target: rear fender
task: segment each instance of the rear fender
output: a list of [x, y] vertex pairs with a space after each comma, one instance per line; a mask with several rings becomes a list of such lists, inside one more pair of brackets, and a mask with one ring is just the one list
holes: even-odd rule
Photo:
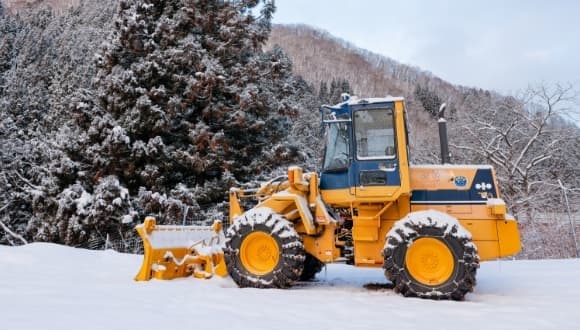
[[516, 219], [512, 216], [506, 213], [504, 221], [498, 220], [497, 225], [499, 245], [499, 257], [511, 256], [517, 254], [521, 249], [521, 245], [520, 236]]

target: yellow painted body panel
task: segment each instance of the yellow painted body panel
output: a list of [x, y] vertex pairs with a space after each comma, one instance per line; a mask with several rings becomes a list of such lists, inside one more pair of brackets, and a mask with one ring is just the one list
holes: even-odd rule
[[[447, 213], [458, 219], [464, 228], [468, 230], [472, 235], [474, 241], [498, 240], [497, 224], [499, 220], [495, 218], [490, 218], [489, 209], [486, 205], [472, 205], [471, 207], [472, 213], [459, 213], [449, 212], [450, 208], [446, 205], [411, 205], [411, 211], [435, 210]], [[457, 205], [451, 205], [454, 207]]]
[[383, 201], [386, 199], [395, 199], [398, 194], [400, 194], [401, 188], [394, 186], [374, 186], [360, 187], [360, 186], [355, 188], [355, 201], [359, 202], [366, 201], [368, 202], [373, 201]]
[[[475, 221], [471, 220], [459, 220], [462, 226], [472, 233], [474, 243], [478, 249], [478, 254], [482, 261], [495, 259], [516, 254], [520, 251], [521, 245], [517, 228], [517, 222], [514, 220], [479, 220]], [[397, 220], [380, 220], [380, 226], [375, 227], [371, 226], [361, 226], [357, 227], [356, 222], [353, 228], [353, 237], [355, 249], [355, 265], [362, 266], [367, 266], [382, 267], [383, 261], [382, 251], [384, 247], [386, 234], [392, 227]]]
[[354, 195], [354, 188], [351, 194], [351, 189], [346, 189], [321, 190], [320, 193], [322, 199], [325, 203], [334, 207], [341, 208], [345, 208], [349, 207], [356, 201], [356, 197]]
[[295, 210], [299, 211], [297, 213], [302, 221], [302, 225], [304, 226], [306, 234], [313, 235], [317, 233], [313, 218], [305, 197], [296, 192], [292, 194], [275, 194], [270, 198], [259, 204], [257, 207], [267, 207], [282, 215], [291, 214]]
[[502, 257], [509, 256], [513, 255], [517, 253], [521, 250], [521, 244], [519, 238], [519, 233], [516, 220], [512, 218], [504, 221], [498, 221], [497, 226], [498, 226], [499, 246], [499, 256]]
[[306, 235], [302, 237], [305, 250], [312, 255], [322, 262], [329, 263], [334, 261], [340, 257], [340, 250], [336, 247], [335, 242], [335, 235], [336, 223], [331, 223], [324, 226], [324, 231], [320, 234], [316, 236], [308, 236]]
[[[473, 212], [469, 214], [459, 213], [449, 213], [459, 220], [462, 226], [472, 234], [474, 243], [478, 248], [478, 253], [481, 260], [491, 260], [519, 253], [521, 246], [517, 224], [514, 219], [491, 217], [491, 208], [484, 205], [472, 205]], [[354, 220], [353, 237], [355, 248], [355, 264], [362, 266], [372, 266], [381, 267], [383, 262], [382, 252], [385, 242], [385, 236], [397, 220], [402, 218], [409, 212], [393, 206], [393, 211], [386, 213], [379, 223], [375, 225], [368, 222], [361, 222], [362, 226], [356, 226], [358, 221]], [[410, 211], [416, 211], [432, 209], [444, 212], [448, 210], [447, 205], [412, 205]], [[401, 213], [397, 213], [400, 209]]]
[[[482, 166], [476, 166], [462, 165], [458, 166], [448, 165], [444, 166], [434, 165], [428, 165], [424, 166], [410, 166], [410, 182], [412, 190], [442, 190], [446, 189], [453, 190], [469, 190], [472, 185], [468, 184], [464, 187], [457, 187], [454, 183], [453, 179], [457, 176], [464, 176], [470, 184], [473, 182], [477, 169]], [[490, 168], [489, 166], [485, 166], [486, 168]]]

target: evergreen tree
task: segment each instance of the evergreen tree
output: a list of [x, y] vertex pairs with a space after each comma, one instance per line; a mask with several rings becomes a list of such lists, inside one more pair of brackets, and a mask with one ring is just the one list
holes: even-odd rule
[[0, 1], [0, 98], [2, 98], [3, 93], [5, 86], [5, 81], [4, 76], [6, 72], [10, 67], [10, 64], [12, 57], [11, 55], [15, 36], [15, 29], [13, 21], [10, 17], [5, 15], [3, 6]]
[[341, 97], [342, 94], [345, 93], [351, 94], [352, 92], [349, 82], [345, 79], [333, 79], [331, 82], [329, 92], [329, 98], [330, 104], [334, 104], [339, 103], [343, 101]]
[[343, 93], [352, 94], [353, 92], [349, 82], [345, 79], [343, 79], [340, 83], [340, 89], [342, 90], [341, 94]]
[[329, 95], [328, 86], [326, 81], [320, 81], [320, 85], [319, 89], [318, 98], [319, 99], [321, 104], [328, 104], [329, 102]]
[[[56, 218], [62, 189], [73, 183], [79, 168], [62, 153], [60, 145], [71, 141], [70, 131], [63, 126], [69, 117], [68, 106], [73, 88], [86, 88], [95, 72], [95, 66], [91, 66], [94, 50], [104, 36], [101, 29], [108, 30], [113, 11], [109, 8], [113, 0], [96, 3], [86, 1], [67, 15], [57, 16], [45, 7], [24, 10], [16, 16], [0, 16], [0, 143], [0, 208], [4, 208], [0, 216], [0, 220], [13, 231], [22, 235], [29, 240], [39, 240], [69, 243], [65, 228], [72, 227], [73, 220]], [[0, 243], [11, 243], [16, 241], [7, 234], [0, 238]]]
[[[154, 1], [121, 1], [119, 16], [112, 39], [103, 46], [97, 57], [97, 72], [94, 91], [78, 91], [74, 112], [78, 129], [78, 142], [67, 145], [69, 157], [88, 170], [79, 179], [88, 194], [94, 195], [96, 188], [105, 180], [118, 191], [127, 189], [129, 197], [111, 205], [117, 225], [122, 232], [125, 228], [119, 219], [140, 219], [148, 213], [157, 213], [161, 221], [179, 223], [185, 218], [192, 219], [200, 210], [200, 206], [223, 201], [227, 195], [227, 188], [239, 181], [250, 181], [264, 171], [270, 171], [299, 157], [298, 148], [285, 140], [290, 131], [299, 106], [290, 61], [280, 48], [264, 53], [261, 49], [268, 36], [274, 5], [267, 1], [260, 3], [260, 17], [253, 16], [253, 10], [259, 5], [257, 1], [180, 0]], [[108, 231], [112, 211], [93, 208], [91, 212], [93, 228]]]
[[[133, 233], [131, 221], [140, 221], [145, 214], [155, 213], [167, 222], [192, 221], [203, 206], [225, 200], [228, 186], [258, 178], [264, 179], [289, 163], [310, 166], [315, 153], [311, 148], [312, 140], [297, 116], [310, 116], [312, 93], [305, 81], [292, 77], [291, 62], [279, 47], [265, 53], [260, 50], [268, 35], [273, 7], [272, 3], [207, 1], [125, 1], [120, 4], [119, 19], [113, 20], [116, 0], [100, 2], [85, 1], [61, 17], [43, 8], [24, 11], [18, 17], [0, 16], [0, 81], [5, 82], [0, 89], [1, 212], [3, 224], [31, 240], [49, 241], [75, 245], [108, 235], [127, 237]], [[116, 21], [115, 33], [98, 53], [96, 67], [91, 58]], [[4, 233], [1, 243], [14, 242], [14, 238]], [[262, 8], [259, 19], [252, 15], [258, 6]]]
[[260, 59], [259, 49], [268, 35], [273, 6], [267, 2], [262, 9], [262, 18], [258, 20], [248, 13], [258, 4], [253, 1], [226, 2], [220, 1], [175, 1], [122, 1], [120, 16], [113, 39], [100, 54], [98, 64], [96, 107], [101, 115], [89, 125], [100, 125], [101, 130], [88, 132], [88, 137], [103, 144], [92, 154], [99, 172], [117, 175], [134, 191], [143, 185], [157, 189], [177, 184], [187, 178], [191, 184], [202, 184], [208, 180], [220, 178], [225, 167], [241, 179], [246, 179], [249, 171], [246, 167], [262, 148], [261, 142], [279, 134], [277, 125], [285, 121], [288, 109], [276, 109], [277, 104], [267, 104], [261, 94], [260, 75]]
[[[438, 116], [439, 107], [443, 102], [439, 96], [433, 91], [426, 87], [424, 87], [418, 84], [415, 89], [414, 93], [416, 97], [420, 102], [424, 110], [428, 112], [431, 116], [436, 117]], [[452, 111], [455, 112], [455, 110]]]

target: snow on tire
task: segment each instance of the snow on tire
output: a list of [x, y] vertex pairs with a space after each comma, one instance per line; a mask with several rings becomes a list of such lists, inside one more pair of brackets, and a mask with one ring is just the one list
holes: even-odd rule
[[229, 274], [237, 285], [241, 287], [268, 288], [287, 288], [300, 278], [305, 260], [305, 253], [301, 238], [295, 230], [291, 222], [268, 208], [257, 208], [248, 211], [234, 221], [226, 233], [226, 237], [224, 253]]
[[[479, 267], [479, 259], [476, 246], [472, 243], [471, 235], [456, 219], [446, 213], [430, 210], [411, 213], [396, 223], [386, 236], [386, 243], [383, 251], [385, 275], [393, 284], [396, 291], [406, 296], [412, 296], [431, 299], [445, 299], [462, 300], [467, 293], [472, 291], [476, 283], [476, 272]], [[453, 267], [444, 267], [445, 261], [449, 261]], [[412, 259], [408, 259], [409, 255], [413, 255]], [[411, 252], [413, 249], [419, 252]]]

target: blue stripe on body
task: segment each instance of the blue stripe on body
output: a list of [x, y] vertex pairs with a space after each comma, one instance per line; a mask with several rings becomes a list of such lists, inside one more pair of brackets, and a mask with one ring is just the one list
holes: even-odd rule
[[[485, 204], [488, 198], [497, 197], [497, 188], [494, 183], [491, 169], [477, 169], [473, 182], [469, 182], [470, 189], [466, 190], [451, 189], [441, 190], [412, 190], [411, 203], [414, 204]], [[320, 189], [324, 190], [349, 188], [351, 185], [349, 181], [349, 174], [347, 170], [340, 172], [323, 172], [320, 178]], [[485, 199], [481, 195], [482, 190], [475, 189], [476, 183], [488, 183], [492, 185], [492, 189], [485, 189], [488, 195]], [[396, 181], [398, 177], [398, 171], [391, 174], [396, 178], [389, 176], [391, 182]]]
[[[470, 190], [457, 190], [453, 189], [437, 190], [412, 190], [411, 204], [469, 204], [470, 201], [473, 204], [481, 204], [486, 203], [487, 198], [497, 197], [497, 188], [494, 183], [491, 169], [477, 169], [473, 182], [469, 182], [470, 186]], [[488, 183], [492, 185], [492, 189], [480, 190], [476, 189], [475, 184]], [[481, 193], [484, 191], [489, 195], [484, 198]]]

